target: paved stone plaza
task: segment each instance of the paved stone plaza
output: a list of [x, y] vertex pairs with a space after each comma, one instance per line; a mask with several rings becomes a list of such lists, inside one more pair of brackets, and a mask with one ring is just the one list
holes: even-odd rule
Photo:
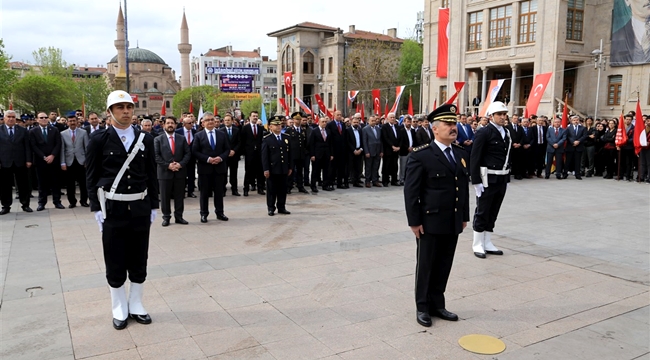
[[[115, 331], [111, 324], [110, 297], [105, 278], [100, 232], [88, 208], [57, 210], [49, 203], [47, 211], [25, 214], [15, 203], [11, 213], [0, 218], [2, 299], [0, 359], [85, 359], [471, 359], [650, 359], [650, 186], [592, 178], [581, 182], [571, 179], [562, 181], [537, 179], [511, 182], [493, 240], [506, 254], [477, 260], [471, 250], [471, 228], [461, 235], [447, 291], [447, 308], [460, 316], [460, 322], [448, 322], [434, 318], [433, 328], [424, 328], [416, 323], [414, 297], [415, 240], [406, 224], [401, 187], [340, 190], [316, 195], [294, 194], [288, 196], [289, 216], [267, 216], [264, 196], [225, 197], [227, 222], [217, 221], [212, 213], [207, 224], [199, 223], [198, 199], [186, 199], [185, 217], [191, 224], [160, 227], [160, 215], [152, 227], [148, 279], [145, 285], [144, 305], [154, 320], [148, 327], [131, 321], [125, 331]], [[501, 338], [508, 346], [503, 354], [483, 356], [464, 351], [457, 342], [460, 337], [474, 332]]]

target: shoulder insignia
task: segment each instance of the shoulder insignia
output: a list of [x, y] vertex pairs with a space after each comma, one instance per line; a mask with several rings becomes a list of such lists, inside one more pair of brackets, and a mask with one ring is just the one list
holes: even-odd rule
[[430, 147], [430, 143], [426, 143], [428, 144], [421, 145], [414, 148], [413, 149], [412, 151], [415, 152], [422, 150], [426, 148]]
[[269, 133], [263, 136], [264, 139], [270, 136], [271, 136], [272, 133]]
[[463, 149], [464, 151], [464, 147], [458, 144], [454, 143], [452, 143], [452, 146], [454, 146], [460, 149]]

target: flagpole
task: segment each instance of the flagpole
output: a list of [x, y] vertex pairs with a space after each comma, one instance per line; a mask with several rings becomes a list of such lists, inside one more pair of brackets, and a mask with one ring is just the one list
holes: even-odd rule
[[129, 42], [128, 41], [128, 34], [127, 7], [127, 0], [124, 0], [124, 21], [125, 43], [125, 51], [126, 57], [125, 61], [126, 73], [126, 92], [130, 94], [129, 66], [128, 55]]

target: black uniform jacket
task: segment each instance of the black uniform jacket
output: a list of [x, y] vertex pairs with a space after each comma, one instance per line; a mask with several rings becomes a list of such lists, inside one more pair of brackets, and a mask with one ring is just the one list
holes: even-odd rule
[[[478, 184], [482, 182], [480, 176], [480, 167], [486, 167], [491, 170], [502, 170], [505, 162], [509, 143], [510, 143], [509, 136], [507, 132], [504, 140], [501, 135], [498, 129], [490, 122], [488, 125], [478, 130], [475, 135], [471, 155], [470, 163], [471, 167], [470, 171], [472, 184]], [[488, 184], [500, 182], [509, 182], [509, 176], [504, 176], [488, 175]]]
[[299, 134], [294, 127], [290, 127], [286, 129], [285, 133], [289, 138], [289, 142], [291, 153], [291, 160], [304, 160], [307, 156], [307, 133], [305, 129], [301, 128]]
[[282, 141], [279, 142], [275, 134], [272, 133], [264, 137], [262, 144], [262, 167], [263, 171], [268, 171], [272, 174], [279, 175], [287, 175], [290, 167], [289, 135], [284, 134], [280, 134]]
[[[122, 218], [149, 216], [152, 209], [159, 208], [158, 184], [156, 175], [157, 167], [155, 160], [153, 137], [146, 132], [143, 140], [144, 150], [139, 150], [122, 177], [116, 190], [118, 194], [140, 193], [147, 189], [147, 195], [143, 200], [129, 201], [118, 201], [106, 200], [107, 215]], [[128, 152], [124, 147], [115, 130], [110, 128], [96, 131], [91, 134], [86, 152], [87, 180], [87, 185], [91, 211], [101, 211], [97, 195], [97, 189], [101, 187], [108, 192], [121, 168], [126, 161], [140, 135], [141, 131], [134, 129], [135, 137]]]
[[424, 232], [432, 234], [460, 234], [463, 230], [463, 222], [469, 221], [469, 183], [468, 154], [460, 147], [454, 144], [453, 153], [457, 164], [455, 173], [445, 155], [435, 143], [431, 143], [414, 148], [407, 160], [404, 191], [405, 208], [409, 227], [423, 225]]

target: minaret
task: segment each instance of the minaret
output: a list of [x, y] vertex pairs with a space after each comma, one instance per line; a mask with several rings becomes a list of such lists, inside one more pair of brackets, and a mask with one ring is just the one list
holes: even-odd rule
[[123, 12], [120, 4], [117, 22], [116, 26], [117, 38], [114, 42], [118, 54], [117, 58], [118, 62], [118, 70], [115, 76], [114, 89], [119, 90], [126, 90], [126, 51], [125, 47], [126, 43], [125, 36], [125, 28]]
[[192, 49], [192, 46], [189, 42], [189, 31], [186, 18], [185, 11], [183, 11], [183, 15], [181, 27], [181, 41], [178, 45], [178, 49], [181, 55], [181, 89], [185, 89], [190, 87], [190, 72], [189, 55]]

